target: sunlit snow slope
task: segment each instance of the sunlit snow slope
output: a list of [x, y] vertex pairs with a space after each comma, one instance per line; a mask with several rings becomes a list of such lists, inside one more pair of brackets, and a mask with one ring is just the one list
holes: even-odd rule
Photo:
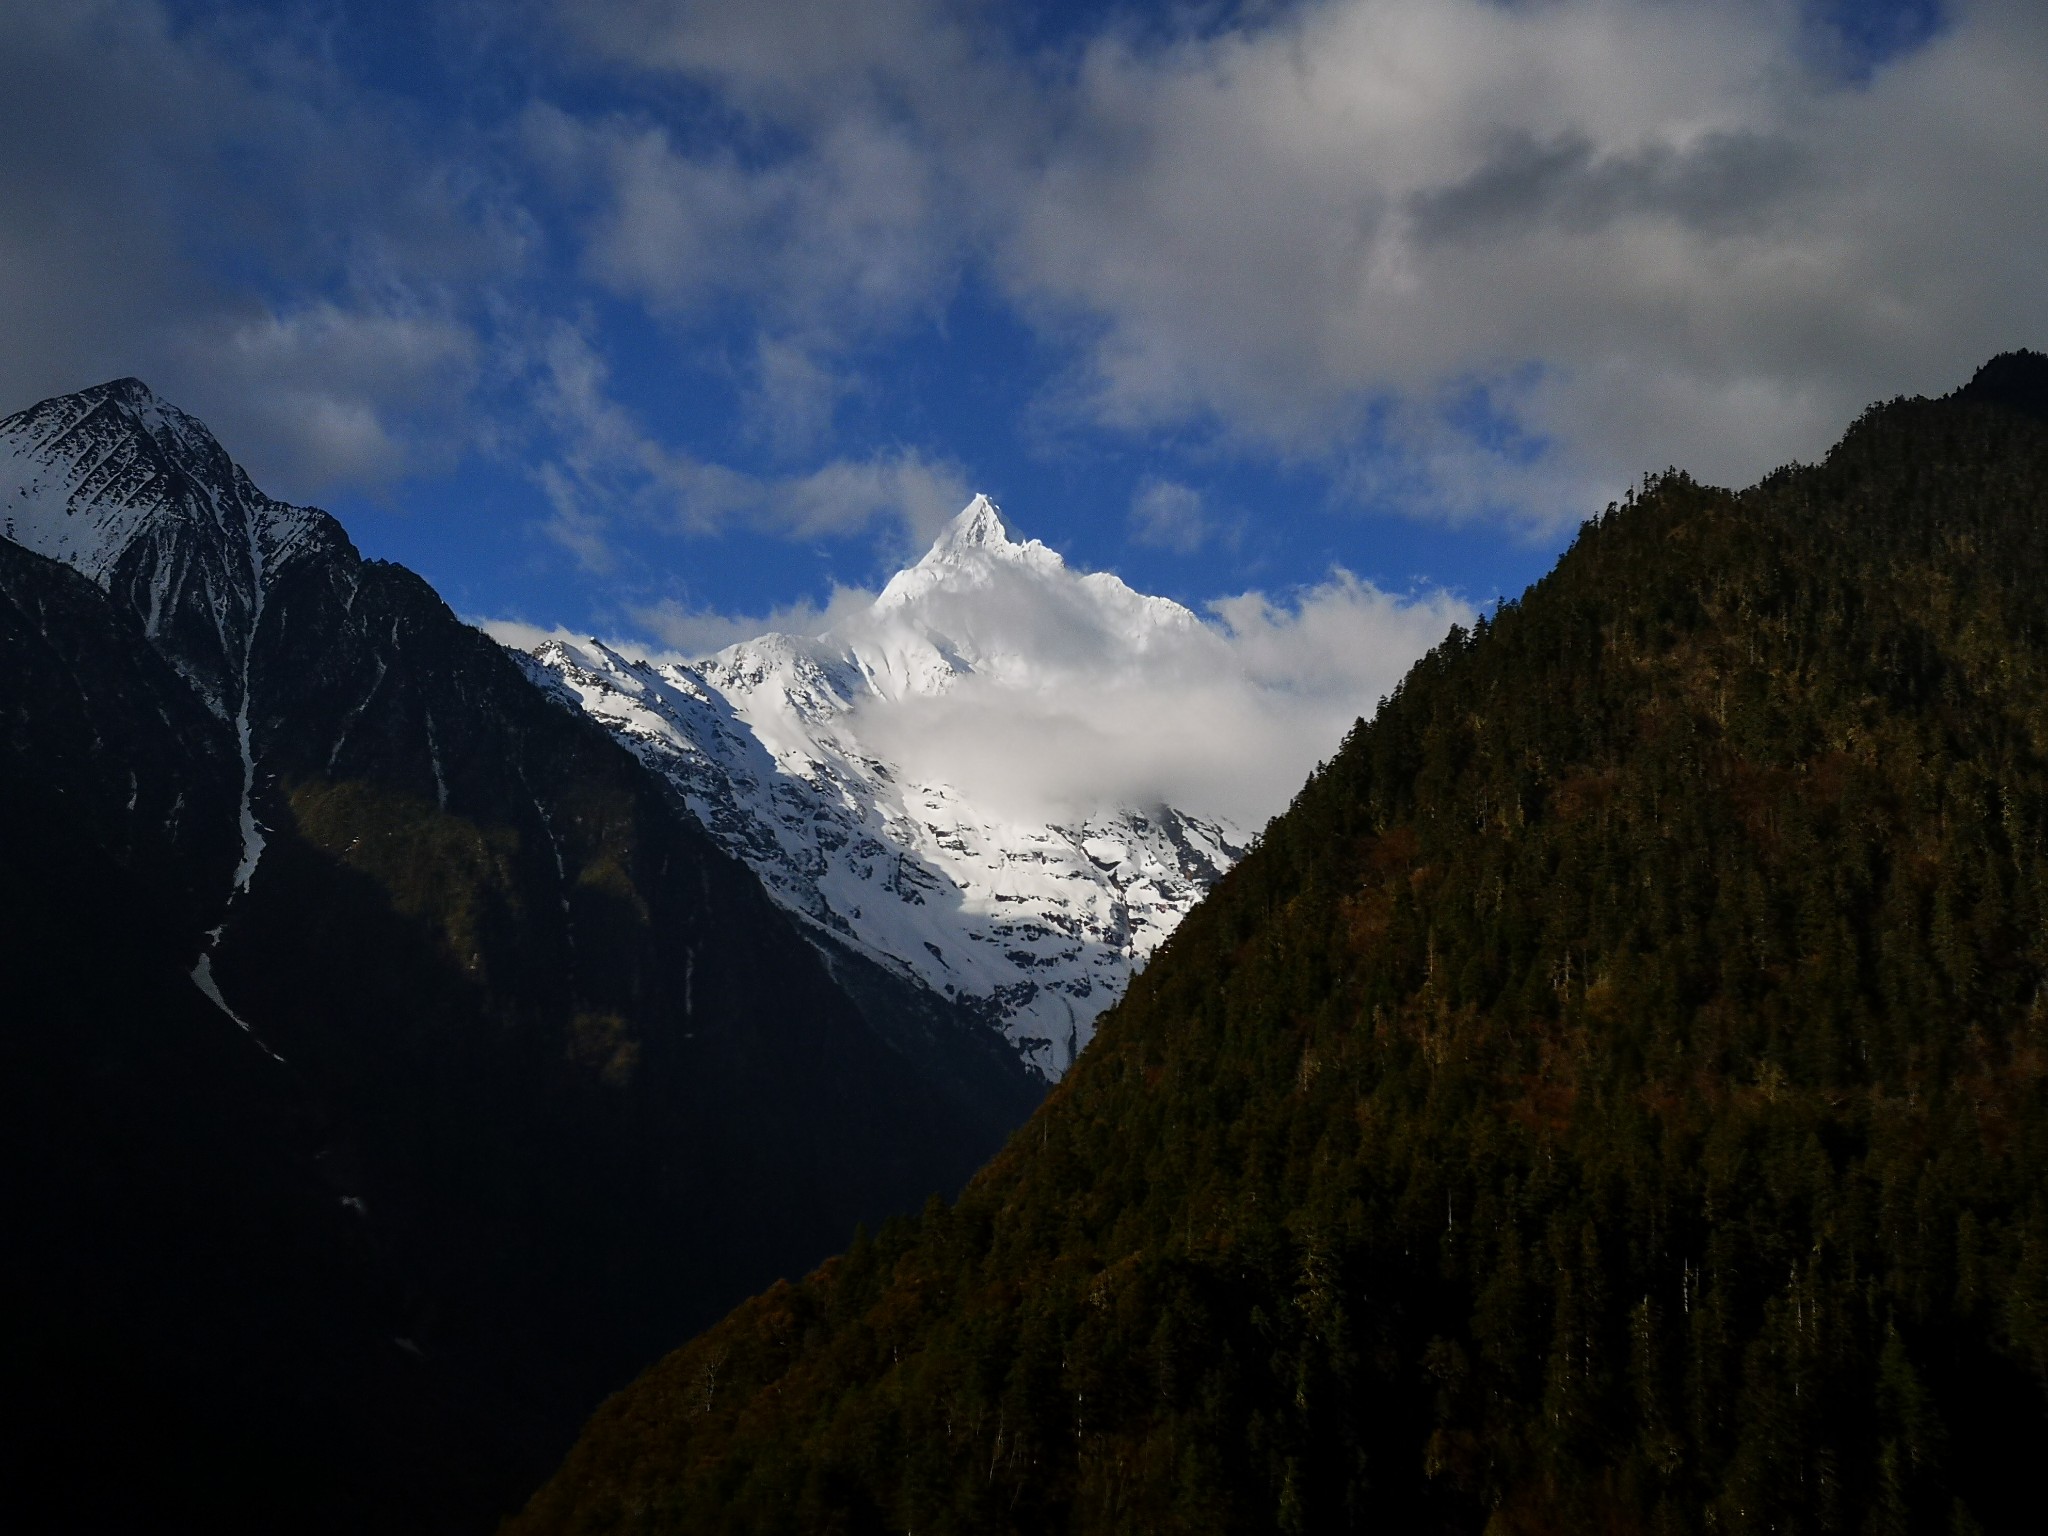
[[526, 661], [537, 682], [598, 718], [681, 791], [708, 829], [758, 873], [774, 897], [813, 926], [985, 1014], [1043, 1074], [1057, 1078], [1091, 1037], [1095, 1021], [1193, 904], [1242, 852], [1244, 839], [1233, 827], [1164, 806], [1086, 806], [1045, 820], [990, 804], [994, 797], [888, 759], [872, 743], [920, 702], [970, 685], [998, 707], [1005, 691], [1056, 687], [1066, 650], [1083, 651], [1105, 666], [1138, 659], [1199, 621], [1181, 605], [1135, 592], [1111, 574], [1075, 574], [1043, 543], [1013, 539], [993, 503], [976, 497], [917, 564], [895, 575], [868, 611], [814, 639], [771, 633], [693, 664], [637, 662], [598, 642], [543, 644]]

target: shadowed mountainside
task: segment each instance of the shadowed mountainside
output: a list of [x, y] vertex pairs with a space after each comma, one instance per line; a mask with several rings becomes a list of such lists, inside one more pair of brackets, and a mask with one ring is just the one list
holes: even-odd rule
[[[265, 498], [194, 420], [124, 380], [0, 421], [6, 541], [0, 541], [0, 971], [8, 977], [0, 1084], [8, 1242], [0, 1273], [13, 1428], [0, 1451], [12, 1508], [43, 1530], [485, 1530], [545, 1473], [593, 1405], [665, 1346], [765, 1283], [810, 1267], [855, 1227], [961, 1183], [1035, 1101], [1037, 1085], [977, 1028], [867, 977], [857, 1003], [743, 867], [716, 848], [675, 795], [597, 727], [560, 709], [407, 570], [360, 558], [332, 518]], [[925, 1008], [892, 1038], [871, 1023]]]

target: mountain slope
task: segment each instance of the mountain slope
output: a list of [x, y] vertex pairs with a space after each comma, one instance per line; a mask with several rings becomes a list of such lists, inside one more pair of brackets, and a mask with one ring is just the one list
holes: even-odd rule
[[2048, 635], [2038, 605], [2048, 574], [2048, 358], [2002, 358], [1956, 397], [1873, 409], [1822, 466], [1782, 471], [1739, 496], [1668, 476], [1587, 526], [1550, 578], [1426, 658], [1170, 940], [1044, 1107], [963, 1195], [752, 1301], [609, 1403], [515, 1530], [574, 1531], [1960, 1531], [2029, 1529], [2048, 1397]]
[[717, 849], [670, 790], [594, 725], [549, 703], [495, 643], [459, 622], [411, 572], [360, 558], [331, 517], [264, 497], [193, 420], [123, 380], [0, 421], [0, 625], [11, 663], [0, 683], [6, 899], [23, 918], [0, 933], [0, 966], [15, 979], [0, 1116], [19, 1137], [10, 1194], [26, 1201], [16, 1252], [60, 1257], [11, 1267], [8, 1345], [63, 1367], [42, 1341], [126, 1337], [121, 1318], [151, 1318], [101, 1389], [185, 1417], [184, 1455], [117, 1452], [115, 1477], [81, 1484], [41, 1454], [12, 1467], [19, 1505], [46, 1493], [65, 1528], [120, 1528], [136, 1506], [160, 1529], [483, 1529], [556, 1458], [588, 1407], [671, 1340], [775, 1277], [805, 1269], [855, 1226], [959, 1184], [1037, 1097], [1027, 1073], [944, 1020], [885, 1038], [854, 999], [743, 866]]
[[432, 1529], [456, 1506], [488, 1509], [502, 1493], [468, 1481], [494, 1460], [491, 1427], [438, 1368], [391, 1345], [409, 1323], [406, 1275], [361, 1217], [342, 1201], [322, 1159], [335, 1127], [301, 1074], [282, 1065], [194, 982], [193, 958], [236, 868], [241, 774], [232, 735], [95, 586], [68, 568], [0, 541], [0, 645], [10, 661], [0, 698], [7, 747], [0, 764], [0, 957], [9, 990], [0, 1050], [0, 1214], [8, 1239], [0, 1270], [0, 1341], [10, 1365], [0, 1464], [10, 1518], [35, 1530], [248, 1529], [273, 1524], [284, 1511], [323, 1511], [337, 1526], [365, 1519]]
[[775, 634], [729, 647], [699, 664], [635, 662], [599, 642], [543, 644], [527, 662], [536, 682], [603, 723], [680, 792], [720, 844], [753, 867], [773, 896], [835, 949], [851, 949], [996, 1028], [1035, 1070], [1056, 1079], [1092, 1036], [1094, 1023], [1191, 906], [1242, 853], [1245, 837], [1226, 824], [1167, 806], [1097, 805], [1051, 818], [992, 805], [971, 786], [900, 759], [882, 739], [916, 732], [917, 705], [971, 689], [997, 713], [1008, 699], [1061, 687], [1074, 667], [1136, 670], [1162, 650], [1186, 650], [1202, 627], [1180, 604], [1136, 593], [1107, 573], [1075, 574], [1044, 544], [1012, 538], [992, 502], [976, 497], [917, 564], [895, 575], [870, 608], [814, 639]]

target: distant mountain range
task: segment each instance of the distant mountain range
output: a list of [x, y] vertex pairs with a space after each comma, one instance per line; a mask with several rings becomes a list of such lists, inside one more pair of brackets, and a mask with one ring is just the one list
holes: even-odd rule
[[8, 1523], [35, 1530], [484, 1531], [540, 1478], [589, 1408], [669, 1343], [777, 1276], [801, 1273], [855, 1229], [957, 1187], [1039, 1098], [1044, 1082], [972, 1011], [853, 947], [828, 958], [703, 829], [677, 790], [584, 716], [564, 710], [407, 570], [360, 557], [332, 517], [264, 496], [203, 427], [131, 379], [37, 404], [0, 422], [0, 1014], [0, 1349], [10, 1376], [0, 1467]]
[[2048, 357], [2001, 356], [1952, 396], [1872, 407], [1820, 465], [1786, 467], [1739, 494], [1666, 473], [1587, 523], [1549, 577], [1425, 656], [1165, 942], [1055, 1091], [961, 1197], [863, 1238], [798, 1284], [770, 1288], [616, 1396], [510, 1531], [516, 1536], [913, 1531], [920, 1533], [1721, 1533], [2030, 1532], [2040, 1527], [2037, 1456], [2048, 1439], [2048, 408]]
[[830, 955], [851, 950], [990, 1021], [1037, 1072], [1056, 1079], [1091, 1038], [1095, 1021], [1198, 899], [1244, 851], [1247, 836], [1227, 823], [1162, 804], [1085, 807], [1067, 819], [1039, 820], [978, 801], [971, 788], [893, 758], [871, 728], [905, 707], [980, 685], [991, 709], [1057, 671], [1046, 650], [1084, 651], [1107, 672], [1129, 667], [1200, 624], [1182, 605], [1136, 593], [1111, 574], [1076, 574], [1040, 542], [1015, 539], [992, 502], [977, 496], [916, 564], [894, 576], [870, 607], [817, 638], [773, 634], [728, 647], [702, 662], [648, 665], [599, 642], [542, 644], [527, 663], [537, 682], [599, 721], [676, 787], [720, 844], [748, 864]]

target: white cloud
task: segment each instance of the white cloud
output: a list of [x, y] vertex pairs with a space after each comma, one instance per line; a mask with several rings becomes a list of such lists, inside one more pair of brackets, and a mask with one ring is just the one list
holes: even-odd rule
[[914, 449], [886, 451], [861, 460], [837, 459], [805, 475], [763, 482], [764, 501], [771, 522], [806, 537], [851, 531], [885, 518], [899, 524], [908, 549], [928, 541], [968, 497], [968, 489], [962, 470], [950, 462], [930, 460]]
[[848, 385], [840, 359], [860, 342], [941, 312], [963, 254], [962, 240], [945, 216], [951, 203], [941, 192], [942, 165], [905, 126], [861, 112], [821, 125], [798, 152], [750, 161], [729, 145], [685, 147], [662, 123], [616, 116], [587, 121], [539, 103], [525, 113], [525, 143], [581, 220], [582, 265], [590, 279], [665, 320], [684, 325], [745, 305], [756, 330], [745, 402], [761, 437], [787, 452], [801, 452], [824, 438]]
[[[1329, 465], [1343, 495], [1432, 517], [1494, 517], [1550, 529], [1598, 504], [1641, 471], [1675, 464], [1738, 483], [1787, 458], [1816, 455], [1869, 399], [1951, 387], [1992, 351], [2048, 339], [2036, 224], [2048, 187], [2048, 13], [2034, 0], [1960, 0], [1931, 41], [1854, 82], [1831, 65], [1800, 0], [1678, 5], [1665, 0], [1316, 0], [1221, 21], [1205, 7], [1189, 32], [1106, 28], [1062, 65], [1006, 45], [998, 13], [970, 5], [632, 4], [574, 7], [583, 37], [619, 66], [677, 72], [714, 91], [783, 147], [761, 164], [726, 166], [755, 195], [830, 234], [787, 259], [764, 234], [744, 266], [887, 327], [944, 298], [960, 248], [1076, 360], [1058, 400], [1091, 422], [1129, 430], [1204, 428], [1239, 449]], [[1502, 419], [1476, 421], [1461, 407], [1477, 385], [1492, 389]], [[693, 162], [668, 150], [655, 183], [689, 186]], [[663, 202], [620, 173], [615, 207]], [[887, 144], [864, 175], [844, 144]], [[720, 225], [724, 183], [704, 196], [706, 228]], [[621, 238], [600, 222], [592, 249]]]
[[539, 625], [525, 620], [476, 616], [465, 620], [505, 645], [528, 652], [551, 640], [579, 644], [594, 637], [619, 654], [659, 665], [700, 660], [731, 644], [771, 633], [810, 635], [858, 618], [874, 601], [875, 592], [833, 584], [823, 605], [805, 597], [753, 616], [691, 606], [673, 599], [628, 608], [627, 615], [634, 630], [595, 637], [557, 625]]
[[828, 117], [921, 77], [935, 84], [965, 69], [973, 49], [957, 8], [939, 0], [868, 0], [856, 6], [837, 0], [733, 0], [733, 4], [695, 0], [564, 0], [558, 8], [564, 27], [597, 55], [634, 69], [659, 68], [717, 81], [749, 110], [780, 118]]
[[667, 648], [670, 656], [679, 659], [701, 659], [730, 644], [771, 633], [813, 635], [856, 618], [871, 605], [876, 594], [862, 588], [833, 585], [823, 605], [804, 597], [755, 616], [687, 606], [671, 599], [631, 610], [633, 621]]
[[[2048, 11], [2035, 0], [1955, 0], [1942, 31], [1859, 82], [1827, 63], [1804, 0], [1340, 0], [1171, 11], [1140, 29], [1115, 10], [1055, 52], [1017, 44], [1012, 13], [971, 0], [587, 0], [554, 6], [581, 74], [544, 99], [443, 123], [352, 78], [304, 8], [173, 7], [160, 0], [1, 1], [0, 402], [136, 372], [213, 423], [278, 491], [297, 495], [439, 467], [528, 407], [504, 337], [575, 307], [557, 276], [640, 306], [682, 338], [715, 329], [758, 449], [794, 474], [733, 476], [626, 420], [584, 437], [548, 478], [560, 538], [601, 564], [612, 503], [691, 527], [743, 525], [800, 537], [881, 520], [918, 535], [931, 497], [959, 489], [949, 465], [895, 449], [831, 458], [844, 402], [881, 399], [867, 370], [889, 341], [940, 323], [965, 274], [1021, 312], [1071, 365], [1040, 414], [1319, 467], [1344, 501], [1552, 529], [1666, 463], [1729, 482], [1820, 449], [1871, 398], [1951, 387], [1994, 350], [2048, 341], [2037, 222], [2048, 193]], [[1161, 522], [1150, 489], [1132, 530], [1181, 548], [1217, 523]], [[487, 27], [461, 7], [443, 25]]]
[[444, 311], [407, 305], [350, 307], [320, 300], [292, 311], [263, 310], [247, 316], [219, 315], [193, 323], [178, 339], [181, 360], [189, 373], [211, 375], [211, 392], [234, 400], [221, 424], [242, 455], [246, 443], [288, 444], [291, 461], [282, 473], [301, 495], [339, 483], [365, 484], [446, 456], [451, 444], [423, 441], [422, 426], [448, 420], [448, 404], [466, 398], [481, 372], [480, 341], [472, 328]]
[[[1256, 828], [1285, 805], [1315, 763], [1331, 754], [1355, 719], [1370, 714], [1418, 656], [1456, 623], [1476, 617], [1470, 605], [1440, 590], [1402, 598], [1336, 570], [1325, 583], [1280, 599], [1254, 591], [1214, 603], [1209, 621], [1131, 623], [1120, 605], [1103, 606], [1102, 577], [1063, 573], [1058, 581], [976, 586], [951, 609], [926, 609], [956, 645], [992, 660], [945, 691], [864, 705], [858, 725], [869, 743], [917, 777], [954, 783], [978, 803], [1027, 816], [1072, 816], [1110, 805], [1170, 804]], [[889, 615], [853, 615], [833, 628], [840, 641], [886, 643]]]
[[619, 115], [587, 120], [539, 102], [524, 114], [524, 142], [561, 191], [585, 209], [583, 262], [589, 274], [613, 292], [640, 300], [654, 314], [685, 317], [721, 300], [742, 297], [790, 323], [812, 319], [852, 303], [885, 308], [923, 295], [932, 263], [921, 234], [918, 184], [930, 174], [929, 162], [857, 122], [810, 146], [810, 153], [751, 164], [729, 145], [684, 147], [662, 123]]
[[756, 434], [785, 459], [810, 451], [829, 437], [839, 402], [856, 391], [856, 381], [811, 350], [766, 334], [757, 338], [751, 381], [744, 402], [745, 415]]
[[[1073, 118], [1022, 192], [1004, 266], [1019, 297], [1096, 321], [1087, 404], [1099, 417], [1140, 427], [1204, 416], [1284, 450], [1313, 451], [1369, 431], [1375, 409], [1396, 401], [1410, 431], [1471, 467], [1414, 453], [1410, 505], [1462, 504], [1461, 480], [1493, 480], [1552, 519], [1584, 511], [1596, 487], [1672, 461], [1737, 481], [1794, 454], [1813, 454], [1872, 395], [1953, 385], [1987, 353], [2042, 334], [2048, 290], [2016, 279], [2037, 261], [2023, 227], [2045, 192], [2036, 146], [2048, 130], [2048, 64], [2038, 7], [1992, 2], [1961, 7], [1954, 29], [1857, 90], [1805, 68], [1801, 8], [1773, 0], [1709, 7], [1594, 0], [1512, 7], [1475, 0], [1356, 0], [1298, 7], [1270, 25], [1145, 50], [1106, 40], [1091, 51], [1077, 81]], [[1505, 378], [1534, 361], [1520, 419], [1554, 447], [1528, 474], [1432, 408], [1460, 380]]]

